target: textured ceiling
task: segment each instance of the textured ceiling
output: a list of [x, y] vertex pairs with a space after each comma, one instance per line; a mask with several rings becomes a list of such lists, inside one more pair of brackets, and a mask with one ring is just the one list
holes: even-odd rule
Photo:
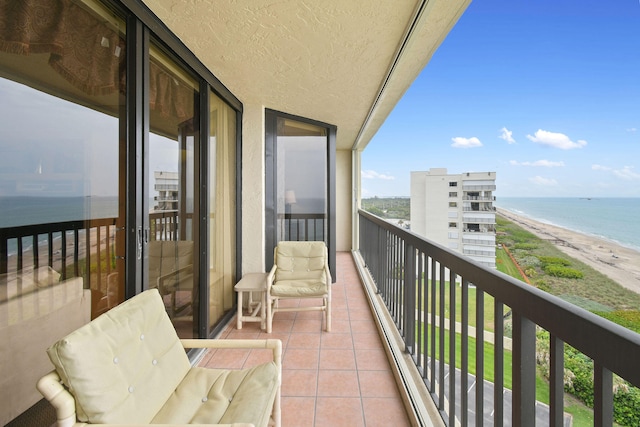
[[[403, 42], [414, 19], [419, 0], [318, 0], [310, 1], [280, 0], [144, 0], [145, 4], [155, 13], [240, 101], [247, 105], [256, 105], [338, 125], [338, 149], [363, 148], [429, 59], [431, 55], [467, 5], [469, 0], [430, 0], [408, 43]], [[387, 75], [401, 47], [406, 46], [389, 79]], [[388, 79], [385, 92], [379, 97], [380, 89]], [[376, 98], [380, 99], [379, 105], [372, 111]]]

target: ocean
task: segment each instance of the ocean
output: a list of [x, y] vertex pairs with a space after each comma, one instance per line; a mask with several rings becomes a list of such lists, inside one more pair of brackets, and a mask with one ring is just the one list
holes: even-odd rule
[[640, 198], [525, 198], [497, 197], [495, 206], [538, 221], [558, 226], [574, 231], [606, 239], [636, 250], [640, 252]]

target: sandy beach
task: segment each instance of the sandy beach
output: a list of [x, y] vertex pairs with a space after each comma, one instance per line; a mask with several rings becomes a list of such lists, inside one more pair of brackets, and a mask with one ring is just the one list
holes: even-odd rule
[[497, 213], [522, 227], [533, 234], [543, 239], [552, 241], [561, 251], [574, 258], [581, 261], [599, 271], [618, 283], [622, 286], [640, 294], [640, 252], [623, 246], [611, 241], [580, 233], [563, 228], [547, 224], [498, 208]]

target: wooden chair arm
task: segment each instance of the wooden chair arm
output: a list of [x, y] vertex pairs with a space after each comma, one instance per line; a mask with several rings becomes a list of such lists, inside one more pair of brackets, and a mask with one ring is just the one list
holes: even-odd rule
[[[75, 401], [73, 397], [62, 384], [60, 378], [56, 372], [52, 371], [40, 379], [37, 384], [37, 388], [56, 410], [57, 422], [57, 427], [82, 427], [89, 425], [85, 423], [76, 422]], [[236, 423], [232, 424], [154, 424], [154, 426], [163, 427], [206, 427], [256, 427], [252, 424], [248, 423]], [[142, 427], [142, 424], [127, 424], [128, 427]], [[116, 426], [112, 424], [96, 424], [105, 427]], [[122, 427], [122, 425], [117, 426]]]
[[273, 359], [279, 371], [279, 384], [281, 381], [282, 354], [282, 342], [278, 339], [219, 339], [181, 339], [180, 341], [185, 349], [192, 348], [228, 349], [271, 349], [273, 353]]
[[269, 294], [270, 290], [270, 289], [273, 284], [275, 273], [277, 269], [277, 266], [274, 264], [267, 276], [266, 283], [267, 287], [267, 291]]

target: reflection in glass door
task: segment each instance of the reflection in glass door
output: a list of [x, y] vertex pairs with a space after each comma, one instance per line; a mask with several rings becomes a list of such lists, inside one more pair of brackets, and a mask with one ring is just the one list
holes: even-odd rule
[[[124, 191], [126, 187], [123, 162], [125, 150], [124, 94], [126, 90], [125, 21], [98, 3], [77, 0], [61, 2], [55, 14], [42, 13], [52, 6], [50, 1], [40, 0], [27, 2], [3, 2], [1, 14], [12, 17], [4, 19], [0, 47], [0, 225], [3, 235], [12, 237], [0, 243], [0, 287], [34, 280], [45, 289], [37, 299], [42, 306], [34, 309], [25, 301], [30, 298], [27, 285], [16, 288], [16, 306], [30, 307], [17, 318], [15, 322], [30, 321], [35, 328], [46, 328], [51, 339], [111, 309], [124, 299]], [[37, 317], [56, 310], [66, 314], [49, 320]], [[71, 311], [63, 311], [61, 307], [76, 300], [81, 301]]]
[[277, 122], [276, 161], [276, 193], [277, 241], [326, 241], [327, 217], [327, 130], [317, 126], [279, 117]]
[[209, 330], [213, 329], [233, 306], [235, 294], [233, 288], [236, 282], [236, 123], [236, 112], [212, 92], [209, 91], [209, 118], [210, 130], [208, 150], [209, 154], [208, 170], [209, 178], [208, 188], [209, 192], [208, 236], [209, 252], [208, 266], [209, 274]]
[[266, 204], [265, 209], [266, 269], [270, 268], [273, 262], [273, 249], [279, 241], [324, 241], [327, 245], [329, 253], [329, 265], [333, 276], [335, 272], [335, 144], [336, 126], [305, 119], [267, 109], [265, 134], [266, 150]]
[[195, 80], [170, 58], [152, 46], [150, 53], [149, 82], [149, 146], [146, 158], [148, 214], [148, 227], [145, 233], [148, 287], [158, 289], [164, 300], [167, 311], [180, 337], [185, 338], [198, 336], [198, 295], [195, 242], [196, 237], [194, 216], [195, 202], [194, 182], [195, 172], [195, 154], [198, 138], [197, 123], [195, 119], [198, 96], [198, 86]]

